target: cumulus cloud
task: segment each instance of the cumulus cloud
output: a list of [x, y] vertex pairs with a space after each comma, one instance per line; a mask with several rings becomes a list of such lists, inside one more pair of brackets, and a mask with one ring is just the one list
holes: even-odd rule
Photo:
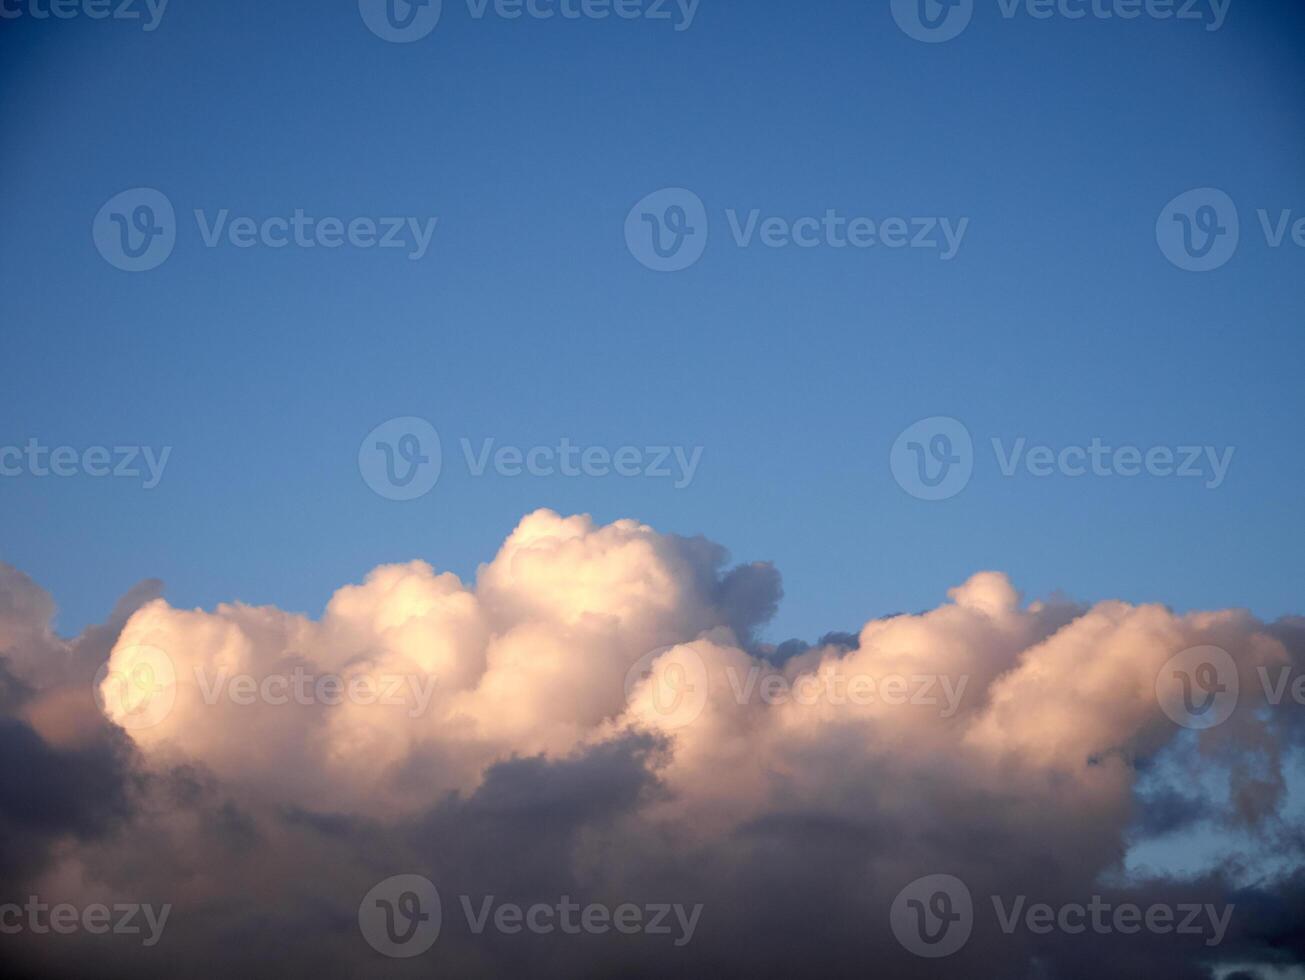
[[[980, 571], [928, 612], [870, 620], [856, 633], [831, 633], [816, 644], [764, 645], [759, 635], [782, 597], [778, 572], [762, 562], [731, 567], [721, 546], [624, 520], [608, 525], [542, 511], [526, 516], [470, 584], [419, 561], [379, 568], [333, 595], [320, 619], [232, 602], [208, 611], [173, 608], [152, 581], [131, 590], [106, 622], [71, 640], [52, 632], [53, 600], [19, 571], [0, 565], [0, 901], [169, 903], [173, 910], [157, 947], [120, 935], [8, 933], [7, 956], [33, 974], [354, 976], [361, 975], [661, 975], [667, 973], [1071, 977], [1092, 975], [1210, 977], [1291, 967], [1304, 961], [1299, 716], [1289, 682], [1305, 665], [1305, 627], [1298, 618], [1267, 625], [1238, 610], [1178, 614], [1160, 606], [1025, 600], [1004, 574]], [[701, 907], [689, 941], [654, 933], [474, 930], [461, 898], [491, 902]], [[996, 912], [1024, 903], [1232, 907], [1216, 945], [1205, 935], [1031, 929]], [[443, 896], [443, 930], [429, 953], [388, 960], [360, 935], [357, 905], [376, 883], [395, 874], [424, 875]], [[921, 959], [892, 930], [893, 901], [912, 881], [941, 873], [963, 882], [975, 901], [971, 938], [947, 959]], [[1231, 664], [1203, 692], [1225, 717], [1176, 718], [1164, 686], [1197, 676], [1173, 659], [1200, 647], [1221, 650]], [[1266, 701], [1264, 678], [1289, 680], [1282, 703]]]

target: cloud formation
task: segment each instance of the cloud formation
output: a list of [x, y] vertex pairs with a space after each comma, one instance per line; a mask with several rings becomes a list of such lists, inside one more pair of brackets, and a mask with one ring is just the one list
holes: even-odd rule
[[[0, 565], [0, 902], [171, 904], [163, 940], [147, 948], [134, 935], [8, 931], [5, 956], [32, 975], [429, 975], [784, 975], [1080, 977], [1085, 975], [1211, 977], [1304, 963], [1300, 711], [1289, 685], [1305, 668], [1305, 619], [1263, 624], [1240, 609], [1187, 613], [1121, 602], [1024, 601], [1004, 574], [980, 571], [933, 610], [868, 621], [857, 634], [832, 633], [817, 645], [766, 646], [758, 636], [782, 597], [778, 572], [766, 563], [730, 567], [723, 548], [623, 520], [609, 525], [541, 510], [525, 517], [471, 586], [420, 561], [382, 567], [334, 594], [319, 621], [270, 607], [224, 604], [211, 611], [174, 609], [151, 581], [130, 591], [106, 623], [70, 640], [52, 632], [53, 600], [19, 571]], [[360, 934], [358, 904], [379, 881], [400, 873], [427, 877], [443, 897], [442, 932], [426, 954], [389, 960]], [[654, 932], [474, 929], [474, 910], [502, 905], [625, 905], [702, 910], [688, 942]], [[910, 882], [941, 873], [965, 883], [975, 905], [970, 939], [947, 959], [922, 959], [895, 936], [889, 911]], [[1026, 904], [1232, 907], [1216, 945], [1209, 932], [1037, 929], [1003, 916], [1022, 895]], [[1166, 692], [1175, 656], [1207, 646], [1228, 654], [1218, 725], [1176, 723]]]

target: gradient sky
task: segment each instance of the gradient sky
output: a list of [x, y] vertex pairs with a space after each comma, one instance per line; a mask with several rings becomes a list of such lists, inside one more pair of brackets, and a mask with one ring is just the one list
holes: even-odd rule
[[[1002, 18], [996, 0], [979, 0], [969, 29], [947, 44], [919, 44], [897, 28], [886, 2], [703, 2], [689, 31], [664, 22], [477, 19], [449, 0], [438, 28], [416, 44], [385, 44], [364, 26], [356, 4], [173, 3], [154, 32], [114, 20], [0, 20], [0, 409], [0, 444], [173, 446], [163, 481], [0, 478], [0, 555], [54, 593], [65, 633], [100, 619], [137, 579], [160, 577], [177, 607], [237, 600], [317, 613], [334, 589], [384, 562], [423, 558], [468, 579], [525, 512], [544, 506], [711, 537], [740, 560], [774, 560], [787, 593], [769, 639], [857, 628], [868, 616], [929, 607], [976, 569], [1003, 569], [1026, 594], [1159, 601], [1181, 609], [1246, 605], [1265, 618], [1300, 610], [1305, 589], [1304, 450], [1305, 248], [1266, 246], [1255, 209], [1305, 216], [1305, 7], [1234, 0], [1221, 31], [1176, 21]], [[723, 215], [728, 208], [775, 215], [968, 216], [965, 246], [950, 263], [922, 251], [734, 248]], [[1236, 446], [1227, 482], [1001, 477], [987, 444], [992, 436], [1035, 443]], [[416, 262], [399, 251], [203, 248], [191, 211], [251, 216], [438, 216], [431, 252]], [[663, 480], [469, 477], [457, 447], [460, 437], [516, 445], [703, 446], [702, 465], [686, 490]], [[668, 185], [693, 189], [706, 203], [713, 233], [704, 259], [683, 273], [653, 274], [626, 251], [622, 224], [635, 201]], [[445, 471], [433, 493], [405, 504], [377, 497], [358, 475], [358, 444], [380, 422], [407, 415], [429, 418], [444, 438]], [[918, 501], [894, 483], [888, 451], [908, 424], [938, 414], [962, 420], [980, 449], [972, 484], [947, 502]], [[165, 192], [181, 219], [177, 249], [159, 269], [132, 275], [109, 266], [92, 243], [91, 220], [113, 194], [143, 185]], [[1155, 220], [1176, 194], [1207, 185], [1226, 191], [1239, 206], [1243, 240], [1231, 263], [1207, 275], [1177, 270], [1156, 247]]]

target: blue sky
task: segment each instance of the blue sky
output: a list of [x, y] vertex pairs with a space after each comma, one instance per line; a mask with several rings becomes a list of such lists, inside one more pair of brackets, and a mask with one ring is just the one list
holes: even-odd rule
[[[0, 22], [0, 223], [0, 445], [173, 447], [156, 489], [131, 479], [0, 477], [0, 555], [54, 593], [65, 632], [100, 619], [136, 580], [159, 576], [176, 606], [239, 600], [317, 613], [333, 590], [383, 562], [423, 558], [468, 579], [525, 512], [544, 506], [712, 538], [741, 560], [774, 560], [788, 594], [769, 639], [857, 628], [870, 616], [929, 607], [976, 569], [1001, 569], [1027, 594], [1165, 602], [1178, 608], [1247, 606], [1263, 617], [1304, 611], [1305, 539], [1301, 510], [1305, 247], [1267, 244], [1256, 211], [1305, 217], [1305, 69], [1298, 53], [1305, 9], [1234, 0], [1219, 31], [1191, 21], [1004, 17], [998, 0], [977, 0], [970, 26], [947, 43], [920, 43], [899, 29], [886, 2], [702, 2], [687, 31], [661, 20], [504, 19], [446, 0], [439, 25], [421, 41], [388, 44], [366, 28], [356, 4], [170, 3], [153, 32], [132, 21], [20, 17]], [[930, 250], [737, 247], [726, 213], [969, 219], [963, 245], [949, 262]], [[415, 262], [402, 249], [205, 247], [193, 210], [206, 215], [439, 218], [428, 252]], [[1011, 444], [1235, 447], [1226, 480], [1001, 475], [991, 438]], [[657, 478], [470, 475], [459, 439], [517, 446], [703, 447], [689, 487]], [[403, 415], [428, 419], [443, 439], [444, 471], [430, 494], [402, 503], [372, 493], [358, 471], [359, 442], [376, 426]], [[634, 203], [667, 186], [690, 189], [705, 205], [711, 235], [701, 260], [679, 273], [654, 273], [633, 258], [622, 231]], [[899, 432], [933, 415], [960, 419], [975, 441], [974, 476], [960, 494], [934, 503], [903, 492], [888, 463]], [[1212, 186], [1236, 202], [1242, 239], [1230, 262], [1206, 274], [1178, 269], [1157, 246], [1156, 219], [1177, 194]], [[177, 210], [177, 245], [162, 266], [137, 274], [114, 268], [96, 251], [91, 222], [116, 193], [155, 187]]]

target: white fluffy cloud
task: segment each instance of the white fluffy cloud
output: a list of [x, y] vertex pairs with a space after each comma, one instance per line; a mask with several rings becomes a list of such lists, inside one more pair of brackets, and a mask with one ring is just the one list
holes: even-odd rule
[[[773, 833], [792, 843], [773, 871], [798, 896], [821, 859], [784, 870], [824, 834], [853, 834], [844, 906], [877, 908], [888, 885], [942, 869], [997, 883], [1048, 854], [1056, 856], [1046, 881], [1085, 894], [1117, 874], [1146, 814], [1146, 764], [1182, 748], [1212, 771], [1227, 770], [1231, 791], [1223, 800], [1187, 794], [1184, 819], [1260, 835], [1281, 832], [1295, 721], [1257, 701], [1260, 673], [1300, 665], [1298, 623], [1266, 625], [1237, 610], [1186, 614], [1113, 600], [1085, 608], [1061, 601], [1025, 603], [1004, 574], [978, 572], [929, 612], [868, 621], [856, 636], [782, 655], [755, 638], [780, 596], [778, 575], [764, 564], [726, 568], [724, 550], [702, 539], [671, 537], [628, 519], [609, 525], [541, 510], [525, 518], [471, 585], [420, 561], [380, 568], [335, 593], [319, 621], [275, 609], [222, 604], [212, 611], [176, 609], [150, 591], [136, 594], [111, 623], [72, 642], [52, 634], [50, 598], [16, 572], [0, 569], [0, 637], [13, 711], [53, 751], [80, 751], [108, 739], [125, 751], [132, 824], [165, 832], [206, 887], [158, 868], [154, 883], [203, 903], [251, 887], [239, 862], [224, 863], [201, 819], [159, 801], [179, 785], [225, 814], [222, 832], [285, 868], [316, 853], [324, 827], [338, 827], [356, 875], [379, 847], [419, 860], [414, 828], [442, 827], [439, 837], [464, 842], [444, 863], [456, 866], [508, 811], [553, 807], [575, 822], [556, 858], [559, 887], [708, 889], [726, 904], [748, 890], [744, 869]], [[1244, 696], [1226, 723], [1199, 734], [1175, 724], [1157, 701], [1156, 680], [1175, 653], [1206, 644], [1228, 651]], [[44, 881], [47, 888], [100, 889], [120, 874], [130, 847], [119, 829], [60, 843]], [[671, 840], [717, 864], [713, 873], [652, 871]], [[156, 717], [141, 716], [137, 681], [168, 690]], [[541, 818], [522, 833], [548, 849], [550, 820]], [[112, 726], [102, 726], [89, 693], [96, 685]], [[724, 943], [739, 912], [717, 912]], [[283, 888], [264, 895], [285, 916]], [[213, 938], [193, 926], [197, 949]], [[298, 699], [282, 682], [306, 682]]]

